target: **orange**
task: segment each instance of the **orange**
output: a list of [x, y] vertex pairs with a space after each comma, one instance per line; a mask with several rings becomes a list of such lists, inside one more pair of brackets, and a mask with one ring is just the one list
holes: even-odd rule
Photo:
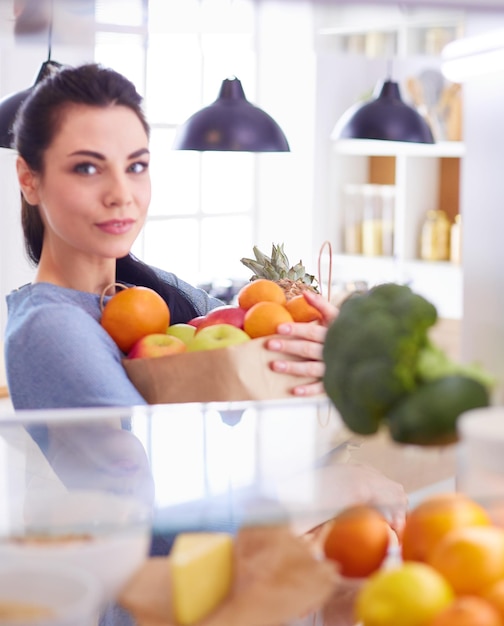
[[410, 560], [425, 561], [429, 553], [433, 548], [447, 532], [454, 528], [476, 525], [490, 525], [490, 519], [484, 508], [468, 497], [460, 493], [447, 493], [433, 496], [423, 501], [408, 513], [402, 533], [402, 556], [404, 560]]
[[275, 282], [267, 279], [256, 279], [243, 286], [239, 292], [237, 297], [238, 301], [238, 305], [242, 308], [247, 310], [259, 302], [275, 302], [281, 305], [286, 304], [286, 298], [284, 290]]
[[502, 620], [504, 621], [504, 579], [500, 579], [488, 587], [481, 591], [480, 595], [485, 599], [490, 602], [494, 608], [498, 611], [500, 615]]
[[493, 526], [472, 526], [452, 529], [434, 548], [429, 555], [428, 563], [438, 571], [451, 585], [457, 595], [478, 594], [504, 576], [504, 529]]
[[484, 599], [474, 596], [464, 596], [455, 599], [451, 605], [439, 612], [427, 626], [504, 626], [499, 614], [491, 604]]
[[314, 307], [308, 303], [304, 296], [300, 294], [301, 295], [295, 296], [286, 302], [285, 307], [291, 314], [295, 322], [309, 322], [322, 320], [322, 314]]
[[386, 519], [378, 510], [366, 505], [355, 505], [347, 508], [337, 515], [330, 523], [330, 528], [326, 536], [324, 544], [324, 552], [326, 557], [338, 563], [341, 575], [348, 577], [366, 577], [378, 569], [387, 555], [390, 537], [390, 528]]
[[284, 323], [293, 322], [292, 316], [283, 305], [276, 302], [271, 302], [265, 301], [254, 304], [251, 308], [246, 311], [244, 318], [244, 331], [252, 338], [261, 337], [271, 335], [276, 333], [279, 324]]
[[167, 304], [159, 294], [150, 288], [138, 286], [134, 286], [119, 291], [109, 299], [103, 308], [101, 320], [101, 324], [114, 340], [124, 353], [128, 353], [134, 344], [144, 336], [157, 333], [165, 333], [170, 323], [170, 312]]

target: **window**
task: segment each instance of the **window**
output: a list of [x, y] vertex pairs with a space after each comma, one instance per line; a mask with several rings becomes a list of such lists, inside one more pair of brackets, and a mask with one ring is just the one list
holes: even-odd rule
[[251, 252], [256, 226], [256, 157], [247, 153], [202, 153], [171, 150], [177, 126], [199, 109], [211, 103], [217, 96], [223, 79], [235, 74], [242, 82], [247, 98], [254, 102], [256, 79], [255, 24], [253, 0], [131, 0], [114, 3], [98, 0], [96, 6], [95, 60], [112, 67], [130, 78], [144, 97], [146, 114], [151, 125], [152, 201], [147, 222], [132, 251], [148, 263], [171, 271], [195, 285], [225, 278], [249, 278], [249, 272], [238, 260]]

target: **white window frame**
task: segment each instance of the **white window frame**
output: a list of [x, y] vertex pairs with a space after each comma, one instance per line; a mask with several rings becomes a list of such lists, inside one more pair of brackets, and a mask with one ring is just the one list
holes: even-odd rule
[[[174, 272], [189, 282], [206, 285], [230, 279], [239, 282], [248, 279], [251, 272], [239, 263], [239, 257], [250, 256], [252, 245], [257, 242], [258, 221], [257, 198], [257, 156], [226, 153], [225, 158], [241, 159], [245, 161], [251, 177], [250, 203], [247, 209], [218, 211], [212, 208], [211, 214], [204, 208], [210, 204], [205, 198], [203, 179], [213, 159], [223, 158], [213, 153], [198, 153], [191, 159], [194, 166], [188, 184], [197, 190], [197, 206], [193, 213], [164, 211], [159, 209], [159, 202], [155, 208], [153, 202], [143, 230], [134, 245], [133, 252], [140, 258], [152, 264]], [[145, 95], [145, 108], [149, 119], [149, 98], [147, 76], [150, 52], [149, 45], [149, 0], [137, 0], [143, 7], [142, 23], [135, 26], [104, 23], [95, 23], [97, 42], [108, 34], [134, 38], [142, 40], [143, 70], [141, 78], [129, 76], [135, 83], [140, 93]], [[162, 246], [159, 240], [155, 247], [148, 244], [148, 234], [165, 231], [169, 237], [170, 227], [192, 220], [190, 242], [170, 242], [181, 245], [177, 255], [168, 262], [164, 262]], [[200, 98], [196, 110], [211, 103], [211, 98], [216, 98], [221, 84], [215, 84], [215, 92], [213, 96], [204, 93], [205, 61], [203, 36], [208, 33], [201, 30], [197, 33], [201, 66]], [[184, 119], [173, 121], [160, 121], [154, 118], [149, 120], [153, 137], [160, 132], [171, 133], [173, 137], [177, 127]], [[213, 222], [216, 231], [223, 229], [222, 239], [216, 238], [215, 247], [211, 253], [207, 237], [206, 254], [203, 232], [206, 227], [211, 227]], [[161, 175], [156, 176], [153, 166], [152, 178], [153, 190], [171, 182], [160, 181]], [[216, 254], [221, 254], [219, 269], [208, 271]], [[201, 13], [206, 0], [192, 0], [194, 4], [199, 4]], [[184, 86], [172, 86], [175, 93]], [[237, 245], [241, 234], [243, 242], [242, 246]], [[245, 85], [246, 97], [252, 100]], [[100, 62], [100, 56], [95, 52], [95, 59]], [[187, 110], [186, 118], [194, 112]], [[115, 68], [129, 75], [119, 66]], [[171, 145], [167, 143], [166, 150], [171, 150]], [[215, 220], [219, 220], [219, 227], [215, 226]], [[221, 4], [226, 4], [230, 0], [223, 0]], [[166, 245], [166, 250], [168, 255], [170, 246]], [[227, 266], [223, 259], [227, 254]], [[214, 207], [219, 203], [213, 202]]]

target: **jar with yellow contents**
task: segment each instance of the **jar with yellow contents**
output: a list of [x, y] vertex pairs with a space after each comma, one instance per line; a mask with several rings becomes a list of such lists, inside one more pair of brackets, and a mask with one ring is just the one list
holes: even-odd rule
[[420, 251], [420, 257], [422, 260], [435, 261], [444, 261], [450, 259], [450, 231], [451, 225], [446, 213], [441, 210], [429, 210], [427, 214], [421, 230]]

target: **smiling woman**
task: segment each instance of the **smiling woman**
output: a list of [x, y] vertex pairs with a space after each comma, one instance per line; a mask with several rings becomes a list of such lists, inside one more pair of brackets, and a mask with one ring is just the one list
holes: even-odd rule
[[[22, 221], [28, 255], [37, 266], [34, 283], [14, 292], [8, 299], [9, 314], [6, 337], [6, 361], [8, 381], [15, 408], [34, 408], [68, 406], [132, 405], [145, 403], [125, 374], [121, 364], [121, 352], [98, 322], [101, 318], [100, 295], [106, 286], [117, 281], [150, 287], [158, 291], [168, 306], [174, 322], [187, 320], [220, 304], [172, 275], [148, 267], [129, 256], [130, 249], [144, 223], [150, 199], [149, 154], [149, 130], [140, 106], [141, 100], [132, 84], [119, 74], [96, 65], [86, 65], [73, 69], [67, 69], [41, 83], [24, 105], [15, 128], [18, 179], [22, 192]], [[24, 380], [39, 378], [40, 388], [37, 393], [26, 388]], [[66, 359], [75, 352], [78, 356], [73, 366], [64, 365], [61, 348]]]
[[[9, 387], [15, 409], [145, 404], [144, 400], [130, 381], [121, 363], [124, 354], [99, 322], [102, 316], [101, 295], [107, 286], [117, 283], [148, 287], [157, 292], [168, 306], [171, 324], [185, 323], [222, 303], [170, 273], [145, 265], [129, 252], [145, 221], [150, 200], [149, 151], [149, 130], [141, 106], [141, 98], [132, 83], [116, 72], [95, 64], [87, 64], [73, 68], [66, 68], [41, 82], [23, 104], [14, 129], [17, 152], [17, 174], [22, 193], [22, 222], [28, 256], [37, 267], [34, 281], [9, 295], [5, 354]], [[311, 324], [293, 323], [278, 331], [288, 336], [270, 347], [277, 353], [275, 361], [281, 370], [305, 378], [307, 367], [316, 383], [297, 385], [292, 392], [297, 395], [320, 394], [323, 365], [321, 358], [305, 360], [324, 340], [326, 328], [337, 313], [323, 298], [312, 304], [321, 310], [322, 322], [314, 332]], [[282, 360], [282, 353], [303, 356], [301, 361]], [[25, 385], [25, 380], [38, 380], [37, 389]]]

